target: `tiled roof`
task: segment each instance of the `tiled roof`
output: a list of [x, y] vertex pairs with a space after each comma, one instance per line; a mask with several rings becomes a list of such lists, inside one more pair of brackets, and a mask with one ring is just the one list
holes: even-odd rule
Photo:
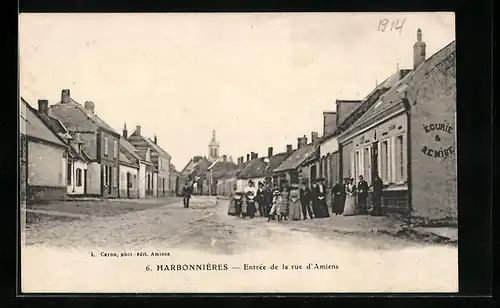
[[247, 163], [247, 164], [238, 175], [238, 178], [244, 179], [257, 178], [265, 177], [267, 164], [262, 158], [255, 158]]
[[399, 81], [407, 76], [411, 71], [407, 69], [403, 69], [394, 74], [388, 78], [374, 89], [371, 93], [368, 94], [358, 108], [355, 109], [343, 122], [338, 125], [336, 130], [332, 133], [324, 136], [320, 138], [320, 142], [326, 141], [332, 137], [339, 135], [351, 128], [361, 118], [365, 118], [366, 114], [370, 109], [374, 105], [378, 102], [381, 97], [390, 89], [396, 85]]
[[318, 148], [319, 144], [318, 142], [305, 145], [291, 153], [273, 172], [279, 172], [291, 170], [296, 169]]
[[384, 110], [391, 106], [391, 102], [388, 102], [385, 98], [391, 91], [391, 89], [398, 89], [401, 84], [411, 76], [413, 72], [409, 70], [402, 70], [399, 76], [401, 78], [397, 79], [395, 78], [391, 80], [386, 85], [384, 93], [383, 93], [377, 97], [373, 97], [371, 104], [369, 104], [368, 109], [350, 126], [354, 127], [370, 118], [380, 111]]
[[114, 134], [119, 135], [115, 130], [99, 117], [95, 114], [90, 113], [87, 109], [79, 103], [72, 99], [71, 98], [69, 103], [58, 103], [50, 106], [50, 109], [54, 116], [62, 121], [67, 128], [71, 131], [95, 131], [98, 127]]
[[154, 141], [149, 138], [146, 137], [141, 135], [136, 132], [132, 133], [131, 136], [134, 136], [139, 137], [145, 141], [149, 147], [153, 149], [162, 155], [171, 158], [170, 154], [169, 154], [159, 146], [158, 145], [154, 143]]
[[272, 156], [269, 160], [268, 166], [266, 168], [265, 176], [272, 176], [273, 170], [275, 170], [286, 158], [288, 154], [285, 152], [281, 153], [279, 153]]
[[220, 179], [225, 177], [231, 174], [237, 167], [235, 163], [227, 161], [218, 161], [212, 168], [212, 176], [214, 180]]
[[365, 112], [352, 126], [353, 129], [365, 122], [369, 119], [378, 115], [389, 109], [399, 102], [404, 95], [404, 93], [412, 84], [414, 79], [423, 72], [433, 68], [452, 54], [455, 50], [455, 41], [453, 41], [423, 62], [419, 67], [412, 71], [408, 70], [402, 75], [400, 79], [395, 82], [392, 82], [391, 86], [376, 103], [370, 105], [370, 109]]
[[130, 155], [135, 159], [139, 161], [140, 160], [144, 160], [145, 158], [146, 157], [142, 158], [137, 152], [137, 149], [129, 142], [124, 138], [122, 136], [120, 139], [120, 144], [124, 149]]
[[32, 137], [63, 147], [68, 147], [44, 122], [33, 110], [31, 106], [21, 97], [20, 116], [20, 132], [27, 136]]

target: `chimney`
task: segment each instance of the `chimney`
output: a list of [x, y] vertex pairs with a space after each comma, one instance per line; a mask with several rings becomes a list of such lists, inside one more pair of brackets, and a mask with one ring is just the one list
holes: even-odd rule
[[68, 89], [63, 89], [61, 93], [61, 103], [69, 103], [70, 99], [70, 90]]
[[319, 138], [318, 136], [318, 132], [311, 132], [311, 141], [312, 143], [316, 142]]
[[126, 125], [126, 123], [124, 123], [123, 133], [122, 135], [124, 139], [127, 139], [128, 137], [128, 133]]
[[139, 125], [136, 126], [135, 134], [137, 135], [141, 135], [141, 126]]
[[324, 123], [323, 130], [323, 135], [328, 135], [334, 133], [337, 127], [337, 113], [335, 112], [323, 112]]
[[257, 159], [258, 158], [258, 154], [259, 153], [255, 152], [252, 154], [254, 155], [252, 159]]
[[247, 154], [246, 156], [246, 160], [247, 162], [250, 161], [250, 154]]
[[286, 153], [289, 154], [293, 151], [293, 148], [291, 144], [287, 144], [289, 145], [286, 145]]
[[157, 137], [155, 133], [154, 137], [153, 142], [154, 140], [154, 144], [157, 144]]
[[416, 41], [413, 48], [414, 50], [414, 67], [412, 68], [416, 69], [419, 65], [425, 61], [426, 53], [426, 43], [422, 41], [422, 33], [421, 29], [417, 29], [417, 43]]
[[224, 163], [225, 162], [227, 161], [227, 155], [223, 155], [222, 158]]
[[307, 145], [307, 138], [305, 135], [302, 137], [297, 138], [298, 140], [298, 144], [297, 148], [300, 148], [306, 145]]
[[363, 102], [362, 100], [337, 100], [336, 103], [336, 124], [341, 125], [347, 117], [353, 113]]
[[94, 103], [90, 101], [86, 101], [84, 104], [85, 109], [89, 111], [92, 114], [94, 114], [95, 107]]
[[48, 115], [48, 100], [38, 100], [38, 111], [43, 114]]
[[268, 150], [268, 158], [271, 158], [273, 155], [273, 147], [269, 147]]

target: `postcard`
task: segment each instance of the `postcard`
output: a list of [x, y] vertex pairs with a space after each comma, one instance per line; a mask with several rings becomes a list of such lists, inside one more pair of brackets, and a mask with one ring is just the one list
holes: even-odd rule
[[20, 92], [19, 105], [20, 283], [23, 294], [92, 293], [259, 293], [458, 292], [458, 245], [455, 14], [440, 12], [398, 12], [344, 13], [108, 13], [21, 13], [19, 19]]

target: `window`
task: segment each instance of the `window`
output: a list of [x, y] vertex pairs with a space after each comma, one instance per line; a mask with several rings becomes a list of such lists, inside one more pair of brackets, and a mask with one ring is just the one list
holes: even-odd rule
[[384, 183], [388, 183], [390, 179], [389, 174], [389, 145], [388, 140], [386, 140], [382, 142], [381, 147], [381, 154], [380, 152], [381, 160], [381, 179], [382, 179]]
[[76, 170], [75, 178], [76, 182], [76, 186], [79, 187], [83, 186], [82, 185], [82, 169], [78, 168]]
[[131, 186], [135, 186], [137, 182], [137, 176], [135, 175], [133, 175], [133, 183], [135, 183]]
[[104, 138], [104, 155], [106, 155], [107, 157], [108, 153], [108, 138], [106, 135]]
[[398, 182], [404, 181], [405, 179], [405, 175], [404, 154], [404, 139], [403, 135], [401, 135], [396, 137], [396, 150], [397, 160], [396, 162], [398, 167], [397, 176]]
[[363, 173], [364, 179], [368, 181], [370, 178], [370, 155], [370, 147], [366, 147], [364, 150], [363, 159]]
[[72, 165], [73, 164], [69, 163], [67, 165], [67, 185], [71, 185], [72, 181]]
[[116, 140], [114, 140], [113, 147], [114, 154], [114, 158], [117, 158], [118, 156], [118, 141]]
[[159, 171], [162, 171], [162, 161], [160, 157], [158, 157], [158, 167]]

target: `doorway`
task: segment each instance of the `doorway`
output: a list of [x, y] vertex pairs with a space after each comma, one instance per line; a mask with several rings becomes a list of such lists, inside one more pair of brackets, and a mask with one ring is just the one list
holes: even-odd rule
[[371, 156], [371, 184], [373, 184], [376, 175], [378, 175], [378, 141], [376, 141], [372, 143]]
[[87, 193], [87, 169], [84, 169], [84, 174], [83, 178], [84, 184], [83, 182], [84, 190], [84, 195], [88, 194]]
[[132, 186], [132, 182], [131, 175], [128, 171], [126, 176], [127, 188], [127, 198], [130, 198], [130, 189]]

